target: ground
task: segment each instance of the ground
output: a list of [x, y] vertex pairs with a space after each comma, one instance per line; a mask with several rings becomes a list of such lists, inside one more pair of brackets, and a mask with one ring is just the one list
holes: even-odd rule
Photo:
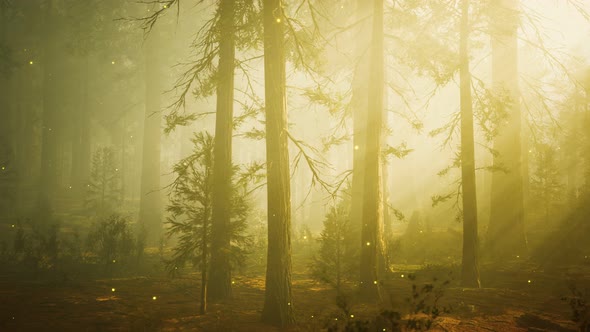
[[[402, 313], [409, 307], [405, 299], [410, 295], [412, 284], [421, 285], [438, 275], [437, 285], [444, 280], [452, 281], [443, 289], [439, 307], [450, 307], [450, 312], [444, 313], [435, 320], [434, 331], [577, 331], [569, 305], [562, 298], [569, 295], [567, 279], [579, 284], [588, 279], [590, 271], [587, 266], [542, 270], [529, 264], [517, 262], [501, 270], [493, 266], [482, 266], [482, 289], [462, 289], [447, 271], [453, 271], [452, 267], [437, 266], [431, 267], [394, 266], [396, 271], [381, 282], [383, 298], [388, 299], [379, 305], [350, 304], [350, 313], [355, 317], [346, 319], [335, 304], [335, 290], [311, 280], [305, 271], [293, 273], [293, 295], [294, 309], [297, 315], [297, 324], [286, 329], [280, 329], [261, 324], [259, 320], [263, 303], [264, 287], [263, 274], [236, 276], [233, 302], [224, 304], [211, 304], [206, 315], [198, 315], [198, 277], [196, 273], [173, 279], [164, 276], [112, 278], [76, 281], [65, 278], [38, 278], [29, 280], [0, 272], [0, 331], [283, 331], [322, 331], [337, 318], [344, 320], [364, 320], [375, 316], [381, 308], [398, 308]], [[416, 279], [410, 280], [407, 273], [415, 273]]]

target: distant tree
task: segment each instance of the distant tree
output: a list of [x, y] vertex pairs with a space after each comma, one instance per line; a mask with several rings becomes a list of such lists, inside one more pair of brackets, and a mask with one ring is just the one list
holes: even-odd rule
[[90, 178], [87, 186], [86, 197], [86, 205], [95, 216], [102, 217], [109, 215], [115, 211], [120, 200], [120, 174], [119, 170], [115, 164], [114, 150], [109, 147], [100, 147], [94, 152], [92, 160]]
[[[166, 207], [170, 215], [167, 221], [169, 227], [168, 236], [179, 236], [179, 243], [173, 250], [173, 257], [168, 263], [169, 270], [173, 272], [187, 263], [198, 266], [201, 272], [201, 303], [200, 312], [204, 313], [207, 309], [207, 301], [208, 281], [210, 277], [210, 259], [212, 243], [211, 233], [212, 217], [213, 173], [213, 137], [207, 133], [197, 133], [193, 139], [194, 149], [192, 154], [177, 163], [174, 167], [176, 178], [171, 186], [170, 195], [170, 204]], [[227, 210], [230, 217], [229, 231], [230, 245], [228, 256], [233, 267], [243, 262], [248, 248], [251, 244], [251, 238], [246, 234], [247, 220], [250, 210], [248, 202], [249, 185], [248, 181], [252, 179], [251, 175], [260, 168], [253, 167], [240, 174], [238, 167], [232, 167], [230, 179], [232, 185], [230, 205]]]
[[355, 275], [358, 268], [358, 243], [351, 235], [353, 229], [349, 214], [350, 204], [350, 200], [346, 199], [342, 199], [335, 206], [331, 207], [324, 220], [324, 227], [318, 239], [320, 246], [319, 251], [313, 262], [312, 267], [313, 274], [316, 279], [331, 285], [336, 289], [338, 297], [342, 292], [343, 282], [356, 279]]
[[472, 80], [470, 70], [469, 50], [468, 46], [469, 38], [469, 16], [470, 0], [461, 0], [460, 46], [460, 96], [461, 118], [461, 182], [462, 190], [463, 234], [462, 279], [462, 286], [479, 288], [480, 284], [478, 260], [478, 230], [475, 167], [475, 151], [473, 103], [471, 95]]
[[[162, 120], [161, 109], [161, 96], [163, 91], [161, 82], [163, 78], [162, 71], [161, 40], [159, 26], [148, 35], [144, 46], [145, 66], [145, 97], [143, 147], [142, 160], [139, 218], [141, 233], [145, 237], [147, 244], [153, 245], [157, 243], [162, 234], [162, 214], [160, 192], [160, 162], [161, 126]], [[152, 6], [152, 10], [159, 8]]]
[[556, 149], [550, 145], [541, 143], [534, 147], [534, 153], [533, 168], [531, 176], [531, 191], [532, 199], [537, 202], [536, 207], [542, 209], [545, 221], [545, 223], [549, 223], [550, 213], [563, 196], [562, 194], [564, 187], [560, 180], [561, 174], [558, 164], [558, 157]]
[[38, 208], [47, 211], [51, 211], [53, 199], [57, 191], [58, 181], [58, 150], [60, 134], [63, 128], [59, 123], [59, 97], [57, 77], [59, 77], [57, 63], [59, 59], [59, 42], [57, 38], [58, 25], [57, 18], [58, 12], [55, 0], [48, 0], [45, 6], [45, 11], [43, 37], [43, 100], [41, 162], [40, 191], [39, 190]]
[[507, 117], [499, 129], [499, 134], [494, 137], [494, 150], [498, 151], [493, 156], [493, 164], [495, 168], [504, 168], [506, 171], [497, 171], [492, 173], [490, 216], [486, 245], [487, 249], [494, 258], [498, 259], [523, 254], [526, 249], [526, 239], [524, 227], [524, 198], [522, 168], [522, 133], [520, 95], [518, 80], [518, 31], [520, 17], [519, 0], [503, 0], [491, 2], [491, 19], [492, 71], [494, 90], [499, 94], [507, 94], [509, 101], [501, 105]]

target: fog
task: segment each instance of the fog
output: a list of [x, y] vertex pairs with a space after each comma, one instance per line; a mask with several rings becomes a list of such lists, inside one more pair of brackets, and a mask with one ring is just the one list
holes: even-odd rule
[[276, 331], [589, 331], [590, 179], [590, 3], [584, 0], [453, 0], [449, 1], [331, 0], [181, 0], [129, 1], [104, 0], [0, 0], [0, 311], [0, 331]]

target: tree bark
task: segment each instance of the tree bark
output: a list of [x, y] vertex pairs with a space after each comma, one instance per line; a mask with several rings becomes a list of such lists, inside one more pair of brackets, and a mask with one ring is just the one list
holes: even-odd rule
[[[356, 237], [355, 243], [361, 242], [360, 233], [362, 222], [363, 197], [365, 170], [365, 155], [367, 124], [367, 116], [366, 112], [368, 99], [368, 89], [367, 91], [369, 62], [368, 55], [366, 51], [369, 43], [361, 41], [368, 41], [370, 37], [370, 22], [365, 22], [359, 29], [358, 34], [354, 37], [357, 41], [355, 58], [357, 59], [352, 85], [352, 97], [351, 102], [353, 125], [353, 157], [350, 216], [352, 236]], [[372, 11], [371, 2], [364, 0], [357, 0], [356, 20], [360, 20], [368, 16]]]
[[58, 47], [56, 41], [54, 4], [54, 0], [48, 0], [45, 15], [45, 25], [43, 59], [43, 102], [41, 156], [41, 164], [40, 185], [38, 205], [37, 218], [48, 218], [47, 213], [51, 213], [53, 198], [57, 192], [58, 180], [57, 172], [59, 151], [58, 147], [60, 126], [58, 125], [57, 96], [58, 95], [57, 82], [58, 73], [56, 67]]
[[379, 298], [378, 267], [378, 259], [381, 246], [381, 235], [383, 231], [383, 205], [381, 179], [381, 148], [384, 100], [384, 63], [383, 0], [374, 0], [373, 28], [372, 36], [370, 70], [369, 74], [367, 122], [365, 157], [364, 195], [363, 200], [361, 234], [360, 275], [360, 298], [369, 299]]
[[233, 124], [234, 74], [235, 48], [234, 37], [234, 15], [235, 9], [233, 0], [222, 0], [220, 4], [221, 30], [217, 92], [216, 127], [215, 131], [212, 206], [212, 238], [210, 280], [208, 296], [213, 300], [219, 300], [229, 298], [231, 294], [230, 238], [231, 234], [230, 225], [231, 198], [232, 192], [232, 148]]
[[500, 0], [495, 2], [496, 10], [492, 25], [492, 68], [494, 88], [499, 92], [507, 93], [511, 100], [510, 104], [505, 107], [508, 117], [500, 129], [500, 134], [494, 139], [494, 149], [500, 154], [494, 157], [493, 162], [495, 166], [504, 166], [508, 172], [497, 171], [492, 174], [492, 189], [491, 196], [490, 217], [486, 247], [495, 260], [510, 257], [515, 257], [525, 254], [527, 245], [524, 227], [524, 203], [522, 170], [521, 127], [520, 96], [518, 85], [518, 71], [517, 62], [518, 44], [517, 39], [518, 17], [518, 0]]
[[291, 217], [290, 182], [287, 123], [286, 94], [285, 51], [283, 0], [263, 0], [265, 96], [266, 130], [267, 184], [268, 241], [265, 298], [262, 314], [262, 322], [283, 326], [294, 322], [291, 285]]
[[89, 93], [89, 56], [85, 55], [79, 67], [80, 69], [79, 81], [80, 85], [78, 109], [74, 115], [76, 121], [73, 129], [72, 146], [72, 156], [71, 183], [72, 189], [76, 195], [82, 196], [86, 188], [86, 183], [89, 179], [90, 167], [90, 117], [88, 97]]
[[480, 283], [478, 261], [478, 230], [475, 169], [474, 134], [473, 115], [471, 89], [471, 76], [470, 72], [468, 43], [469, 41], [469, 0], [462, 0], [461, 5], [460, 58], [460, 97], [461, 119], [461, 163], [462, 185], [463, 220], [463, 243], [462, 266], [462, 285], [466, 287], [480, 288]]
[[160, 103], [162, 90], [160, 84], [162, 77], [160, 73], [161, 63], [158, 51], [158, 29], [153, 29], [146, 41], [144, 53], [145, 59], [145, 106], [142, 163], [139, 220], [146, 243], [150, 245], [156, 245], [162, 234], [162, 217], [160, 193], [160, 148], [161, 126]]

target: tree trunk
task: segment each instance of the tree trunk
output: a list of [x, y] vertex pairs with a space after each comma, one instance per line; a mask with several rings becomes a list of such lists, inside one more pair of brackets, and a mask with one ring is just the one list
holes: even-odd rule
[[518, 0], [499, 0], [496, 5], [496, 13], [492, 25], [492, 67], [494, 87], [497, 91], [509, 94], [511, 101], [506, 107], [508, 118], [500, 129], [500, 134], [494, 139], [494, 149], [498, 151], [499, 155], [494, 157], [494, 166], [504, 166], [508, 173], [497, 171], [492, 174], [492, 187], [490, 213], [490, 217], [486, 247], [495, 259], [520, 256], [526, 252], [526, 238], [524, 228], [524, 208], [521, 145], [521, 118], [518, 82], [517, 56], [518, 50], [517, 36], [518, 18]]
[[202, 240], [201, 261], [201, 295], [200, 314], [205, 314], [207, 310], [208, 286], [208, 260], [207, 262], [208, 254], [208, 239], [207, 235], [208, 229], [208, 210], [206, 207], [203, 216]]
[[214, 158], [212, 205], [212, 240], [209, 294], [210, 299], [217, 300], [229, 298], [231, 294], [230, 237], [231, 236], [230, 221], [232, 186], [232, 147], [233, 125], [234, 75], [235, 48], [234, 41], [234, 0], [221, 0], [220, 7], [221, 33], [219, 57], [219, 67], [217, 87], [217, 101]]
[[294, 322], [291, 286], [291, 218], [290, 184], [286, 100], [285, 44], [284, 31], [285, 18], [283, 12], [283, 0], [263, 0], [264, 49], [265, 96], [266, 130], [267, 186], [268, 240], [265, 299], [262, 315], [262, 322], [283, 326]]
[[[369, 59], [366, 50], [368, 43], [363, 41], [368, 41], [370, 37], [370, 21], [367, 20], [359, 29], [358, 34], [354, 36], [357, 42], [355, 59], [357, 60], [355, 67], [354, 76], [352, 84], [352, 97], [351, 102], [353, 125], [353, 154], [350, 219], [351, 221], [351, 235], [356, 237], [355, 243], [359, 243], [361, 240], [360, 236], [361, 232], [363, 201], [364, 179], [365, 173], [364, 169], [367, 125], [366, 113], [368, 98], [368, 89], [367, 91]], [[372, 11], [370, 0], [357, 0], [356, 20], [359, 20], [367, 17]]]
[[461, 162], [462, 184], [463, 222], [463, 243], [462, 266], [462, 286], [469, 287], [480, 288], [480, 283], [478, 261], [478, 231], [476, 189], [474, 142], [473, 114], [471, 90], [471, 78], [469, 62], [469, 52], [468, 48], [469, 36], [469, 0], [462, 0], [461, 5], [460, 55], [460, 97], [461, 119]]
[[48, 0], [45, 16], [45, 25], [43, 59], [43, 107], [42, 124], [41, 161], [40, 186], [37, 215], [36, 218], [48, 218], [47, 214], [51, 212], [53, 198], [57, 192], [58, 180], [57, 171], [58, 161], [58, 150], [59, 134], [57, 98], [58, 93], [57, 88], [58, 83], [56, 79], [58, 75], [56, 68], [58, 46], [56, 42], [55, 34], [54, 1]]
[[384, 38], [383, 25], [383, 0], [374, 0], [373, 28], [372, 37], [370, 69], [369, 73], [367, 123], [365, 157], [364, 195], [363, 200], [361, 234], [360, 275], [360, 294], [362, 298], [369, 299], [379, 298], [378, 270], [377, 266], [380, 246], [383, 222], [383, 205], [381, 179], [381, 147], [383, 118], [384, 98], [384, 49], [383, 42]]
[[145, 108], [142, 165], [140, 199], [139, 222], [142, 228], [141, 230], [147, 244], [156, 245], [162, 234], [160, 187], [160, 145], [161, 127], [160, 102], [162, 90], [159, 83], [162, 79], [160, 72], [161, 61], [158, 52], [158, 32], [156, 28], [150, 34], [146, 42], [144, 54], [145, 54]]
[[90, 167], [90, 119], [88, 96], [89, 92], [89, 56], [85, 55], [80, 66], [80, 74], [79, 78], [80, 90], [78, 109], [74, 114], [75, 122], [73, 130], [72, 149], [71, 187], [73, 191], [78, 197], [82, 197], [86, 188], [86, 184], [89, 179]]

